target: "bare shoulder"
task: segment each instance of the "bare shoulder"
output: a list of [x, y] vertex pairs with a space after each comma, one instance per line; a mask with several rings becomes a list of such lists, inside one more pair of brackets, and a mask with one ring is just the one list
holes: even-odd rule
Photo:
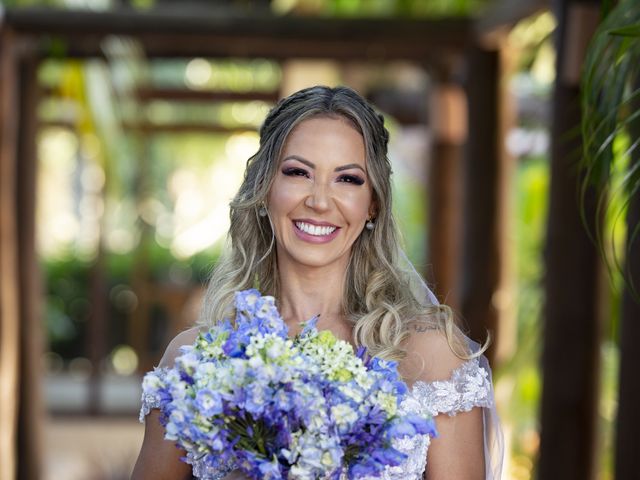
[[409, 330], [409, 335], [403, 344], [407, 354], [405, 359], [400, 362], [399, 369], [402, 376], [410, 383], [418, 380], [428, 382], [449, 379], [453, 371], [462, 365], [466, 361], [455, 354], [444, 332], [435, 329], [423, 330], [413, 328]]
[[175, 360], [180, 354], [180, 347], [187, 345], [192, 345], [195, 341], [199, 333], [203, 332], [206, 328], [198, 326], [195, 326], [176, 335], [168, 345], [162, 358], [159, 365], [161, 367], [173, 367]]

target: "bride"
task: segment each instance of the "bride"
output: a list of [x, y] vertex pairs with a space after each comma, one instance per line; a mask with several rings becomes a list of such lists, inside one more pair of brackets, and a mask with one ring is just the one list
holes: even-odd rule
[[[355, 346], [364, 345], [374, 355], [398, 361], [400, 373], [412, 390], [400, 407], [404, 411], [425, 412], [435, 417], [438, 438], [419, 435], [401, 440], [395, 447], [409, 455], [402, 466], [388, 467], [382, 478], [410, 480], [499, 479], [503, 445], [495, 411], [490, 370], [478, 346], [466, 338], [456, 326], [449, 308], [441, 306], [409, 263], [400, 248], [391, 206], [390, 165], [387, 156], [388, 134], [381, 115], [349, 87], [312, 87], [297, 92], [279, 102], [269, 113], [261, 129], [259, 151], [248, 161], [243, 183], [231, 204], [230, 252], [223, 257], [212, 276], [203, 308], [200, 326], [181, 333], [169, 345], [159, 366], [171, 367], [181, 345], [192, 344], [201, 328], [207, 328], [229, 315], [235, 292], [258, 284], [263, 295], [273, 295], [292, 336], [300, 331], [300, 323], [319, 313], [318, 330], [328, 330]], [[245, 478], [237, 471], [209, 471], [195, 459], [180, 460], [185, 455], [166, 439], [153, 400], [143, 398], [141, 417], [146, 423], [144, 441], [132, 475], [132, 479]]]

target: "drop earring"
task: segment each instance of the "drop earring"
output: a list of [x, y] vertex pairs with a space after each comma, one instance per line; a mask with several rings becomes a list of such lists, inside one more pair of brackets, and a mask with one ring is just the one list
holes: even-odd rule
[[266, 217], [268, 214], [268, 212], [264, 203], [262, 203], [258, 211], [258, 215], [261, 217]]
[[369, 219], [365, 224], [365, 228], [370, 231], [371, 231], [374, 229], [375, 225], [372, 219]]

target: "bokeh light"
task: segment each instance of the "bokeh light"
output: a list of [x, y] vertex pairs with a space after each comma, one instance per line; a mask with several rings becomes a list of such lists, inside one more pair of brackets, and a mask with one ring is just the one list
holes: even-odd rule
[[134, 349], [128, 345], [117, 345], [110, 354], [112, 368], [118, 375], [127, 376], [135, 373], [138, 366], [138, 357]]

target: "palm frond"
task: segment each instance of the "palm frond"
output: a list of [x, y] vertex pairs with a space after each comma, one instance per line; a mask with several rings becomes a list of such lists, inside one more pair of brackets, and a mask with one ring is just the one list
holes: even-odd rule
[[636, 37], [640, 36], [640, 24], [635, 24], [624, 27], [613, 29], [610, 32], [611, 35]]
[[[610, 10], [594, 36], [588, 50], [582, 80], [582, 118], [583, 156], [581, 165], [584, 176], [581, 195], [584, 226], [593, 225], [589, 233], [600, 249], [610, 274], [616, 270], [624, 273], [619, 251], [616, 247], [624, 224], [627, 208], [632, 198], [640, 193], [640, 141], [631, 134], [640, 122], [640, 3], [636, 0], [623, 0]], [[599, 195], [595, 222], [589, 222], [584, 212], [584, 203], [587, 191], [595, 187]], [[626, 249], [630, 248], [640, 226], [628, 224], [629, 233]], [[634, 280], [625, 276], [625, 283], [636, 293]], [[621, 149], [615, 146], [626, 141], [629, 145]]]

